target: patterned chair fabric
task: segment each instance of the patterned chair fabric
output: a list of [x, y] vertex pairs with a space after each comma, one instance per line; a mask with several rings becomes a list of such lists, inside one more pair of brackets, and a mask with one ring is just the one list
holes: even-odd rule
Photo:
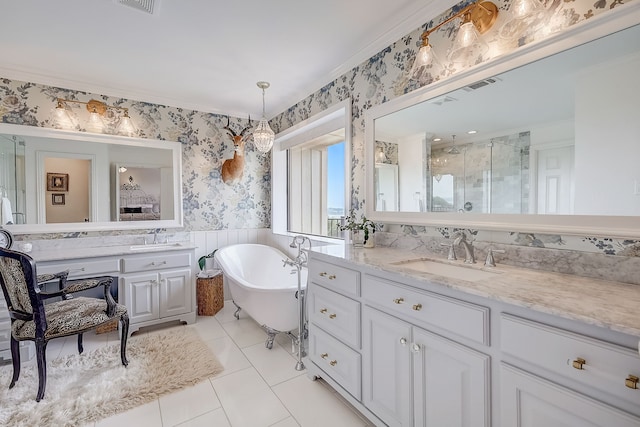
[[[123, 365], [127, 367], [126, 350], [129, 322], [126, 306], [116, 303], [110, 293], [110, 287], [115, 278], [110, 276], [73, 280], [67, 280], [68, 271], [37, 276], [35, 262], [29, 255], [7, 249], [0, 248], [0, 283], [7, 303], [11, 321], [11, 351], [13, 363], [13, 377], [9, 387], [13, 387], [19, 378], [20, 368], [19, 341], [30, 340], [35, 342], [39, 379], [39, 385], [36, 401], [40, 401], [44, 395], [46, 384], [46, 347], [49, 340], [56, 338], [74, 335], [78, 335], [78, 351], [82, 354], [82, 334], [114, 319], [119, 319], [121, 326], [121, 360]], [[72, 293], [99, 286], [104, 286], [104, 299], [81, 297], [74, 297]], [[40, 285], [54, 280], [58, 282], [58, 290], [51, 292], [42, 291]], [[59, 301], [44, 303], [45, 299], [60, 297]]]

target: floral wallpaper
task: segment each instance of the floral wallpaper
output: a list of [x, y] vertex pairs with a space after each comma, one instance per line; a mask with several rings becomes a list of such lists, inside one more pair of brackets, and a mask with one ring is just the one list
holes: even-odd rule
[[[243, 179], [238, 183], [230, 186], [222, 182], [219, 169], [223, 161], [233, 156], [233, 145], [222, 128], [226, 123], [225, 116], [35, 84], [5, 79], [0, 76], [0, 122], [52, 128], [51, 113], [56, 97], [85, 101], [97, 99], [112, 105], [127, 107], [136, 126], [138, 137], [177, 141], [182, 144], [184, 221], [186, 231], [270, 227], [271, 197], [270, 157], [259, 154], [250, 143], [246, 145], [246, 161]], [[545, 10], [527, 22], [507, 25], [508, 10], [513, 0], [494, 1], [501, 12], [494, 29], [483, 36], [492, 48], [480, 46], [470, 54], [442, 66], [424, 69], [419, 79], [410, 79], [410, 69], [421, 43], [420, 36], [425, 29], [431, 29], [472, 2], [465, 0], [408, 34], [272, 119], [269, 123], [276, 132], [282, 131], [347, 98], [351, 98], [353, 123], [351, 171], [352, 188], [351, 207], [362, 212], [366, 201], [364, 197], [364, 112], [368, 109], [438, 80], [446, 78], [472, 65], [482, 63], [549, 35], [635, 0], [542, 0]], [[614, 255], [640, 256], [640, 241], [592, 236], [548, 236], [536, 234], [486, 232], [471, 229], [469, 235], [478, 241], [501, 242], [519, 246], [558, 248]], [[444, 25], [429, 37], [439, 58], [445, 58], [455, 36], [457, 25], [455, 21]], [[413, 238], [424, 236], [441, 236], [449, 232], [447, 228], [416, 227], [409, 225], [393, 226], [386, 231]], [[231, 125], [237, 128], [245, 127], [246, 120], [232, 117]], [[115, 122], [107, 120], [105, 133], [115, 133]], [[75, 128], [81, 132], [87, 130], [80, 125]]]
[[[185, 231], [255, 228], [270, 228], [271, 203], [270, 198], [270, 157], [261, 155], [250, 142], [245, 145], [245, 165], [243, 178], [233, 185], [224, 184], [220, 175], [220, 168], [225, 159], [233, 157], [234, 150], [233, 143], [223, 128], [227, 123], [226, 116], [110, 97], [0, 78], [0, 121], [4, 123], [43, 127], [56, 127], [51, 115], [58, 97], [86, 102], [94, 98], [109, 105], [127, 108], [136, 128], [136, 137], [175, 141], [182, 144], [183, 202]], [[83, 118], [88, 115], [84, 105], [68, 103], [67, 110], [75, 122], [74, 131], [87, 132]], [[104, 133], [115, 134], [118, 117], [110, 114], [111, 110], [106, 110]], [[248, 125], [248, 120], [230, 117], [230, 126], [238, 130]], [[69, 233], [66, 237], [74, 237], [74, 233]]]
[[[422, 32], [441, 23], [472, 2], [463, 1], [378, 53], [272, 119], [271, 124], [276, 132], [282, 131], [322, 111], [332, 105], [350, 97], [352, 101], [353, 132], [352, 139], [352, 184], [351, 205], [355, 210], [363, 212], [365, 203], [364, 194], [365, 167], [364, 162], [364, 113], [368, 109], [438, 80], [448, 77], [472, 65], [483, 63], [503, 54], [562, 30], [631, 1], [613, 0], [600, 0], [594, 3], [590, 0], [543, 0], [544, 10], [527, 22], [521, 23], [519, 28], [508, 25], [508, 10], [512, 0], [494, 1], [501, 13], [493, 28], [482, 37], [492, 48], [475, 50], [472, 55], [449, 63], [439, 68], [431, 68], [422, 73], [419, 79], [410, 79], [411, 67], [420, 45]], [[640, 241], [636, 240], [552, 235], [548, 236], [517, 233], [481, 232], [469, 230], [471, 237], [477, 241], [498, 241], [520, 246], [550, 247], [614, 255], [637, 256], [640, 251]], [[430, 42], [439, 58], [445, 58], [456, 34], [457, 19], [429, 35]], [[441, 234], [441, 228], [417, 227], [408, 224], [400, 227], [396, 226], [388, 227], [390, 231], [417, 238]]]

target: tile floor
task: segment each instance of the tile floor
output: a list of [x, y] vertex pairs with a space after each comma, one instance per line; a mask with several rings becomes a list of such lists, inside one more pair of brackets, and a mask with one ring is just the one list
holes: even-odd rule
[[[147, 404], [89, 425], [89, 427], [155, 426], [164, 427], [178, 426], [185, 427], [213, 426], [218, 427], [258, 427], [262, 426], [287, 427], [299, 426], [306, 427], [317, 426], [330, 427], [372, 426], [361, 415], [322, 380], [312, 381], [306, 376], [306, 371], [295, 371], [296, 358], [292, 351], [290, 339], [282, 334], [278, 335], [272, 349], [268, 351], [264, 344], [267, 335], [254, 321], [241, 313], [240, 321], [233, 317], [234, 307], [230, 300], [216, 316], [199, 316], [193, 325], [173, 325], [165, 327], [187, 327], [196, 329], [202, 338], [211, 348], [224, 367], [223, 372], [196, 385], [162, 397]], [[76, 351], [76, 340], [74, 336], [63, 340], [53, 340], [48, 344], [47, 355], [49, 360]], [[85, 352], [118, 341], [117, 332], [99, 335], [87, 334], [84, 340]], [[154, 331], [142, 331], [137, 334], [150, 333]]]

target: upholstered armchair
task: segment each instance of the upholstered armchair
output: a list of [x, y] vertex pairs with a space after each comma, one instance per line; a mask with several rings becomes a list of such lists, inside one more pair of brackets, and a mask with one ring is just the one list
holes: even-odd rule
[[[78, 335], [78, 352], [83, 353], [82, 334], [116, 318], [120, 320], [121, 330], [120, 352], [122, 364], [127, 367], [126, 349], [129, 321], [126, 307], [115, 302], [109, 291], [114, 278], [109, 276], [74, 280], [67, 280], [68, 271], [50, 275], [36, 275], [36, 262], [29, 255], [7, 249], [0, 248], [0, 282], [7, 304], [11, 321], [11, 338], [10, 342], [13, 365], [13, 376], [9, 388], [13, 387], [19, 378], [20, 370], [20, 361], [19, 342], [27, 340], [35, 342], [39, 384], [36, 401], [40, 401], [45, 394], [46, 380], [46, 349], [48, 341], [55, 338]], [[73, 293], [99, 286], [104, 286], [104, 299], [73, 296]], [[47, 292], [41, 289], [42, 283], [56, 281], [58, 285], [55, 291]], [[59, 297], [45, 304], [44, 300]]]

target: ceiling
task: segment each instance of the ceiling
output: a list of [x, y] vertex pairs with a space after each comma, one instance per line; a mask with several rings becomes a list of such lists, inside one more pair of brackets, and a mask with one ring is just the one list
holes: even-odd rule
[[[152, 14], [121, 4], [119, 0], [19, 0], [0, 0], [0, 77], [31, 82], [195, 110], [243, 117], [247, 115], [260, 116], [262, 111], [262, 93], [255, 83], [262, 80], [272, 83], [266, 94], [266, 116], [270, 118], [296, 103], [390, 44], [419, 27], [433, 16], [428, 6], [438, 14], [454, 2], [447, 0], [330, 0], [307, 2], [288, 0], [250, 0], [221, 2], [213, 0], [154, 0]], [[152, 0], [131, 0], [138, 5]]]

